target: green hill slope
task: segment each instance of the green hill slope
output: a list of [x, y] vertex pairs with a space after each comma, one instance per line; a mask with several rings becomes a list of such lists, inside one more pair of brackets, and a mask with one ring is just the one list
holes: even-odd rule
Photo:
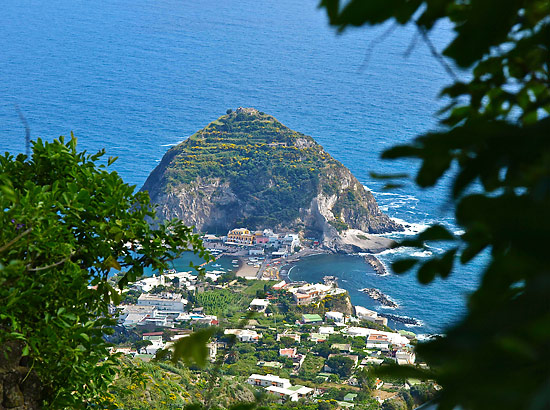
[[334, 235], [349, 228], [371, 233], [386, 232], [400, 228], [380, 211], [373, 197], [342, 164], [335, 160], [312, 138], [288, 128], [271, 116], [251, 108], [241, 108], [221, 117], [167, 152], [161, 162], [148, 178], [142, 189], [148, 190], [153, 201], [159, 205], [159, 212], [162, 218], [179, 218], [203, 231], [223, 233], [234, 227], [245, 226], [251, 229], [267, 228], [296, 230], [319, 237]]

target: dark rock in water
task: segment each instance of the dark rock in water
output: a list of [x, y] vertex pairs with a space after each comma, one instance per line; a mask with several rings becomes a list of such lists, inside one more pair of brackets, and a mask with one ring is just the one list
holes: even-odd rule
[[323, 278], [323, 282], [325, 285], [335, 287], [335, 288], [338, 287], [338, 281], [337, 277], [333, 276], [324, 276]]
[[378, 315], [386, 318], [395, 322], [402, 323], [407, 325], [416, 326], [420, 326], [422, 323], [418, 320], [417, 319], [408, 317], [384, 313], [378, 313]]
[[381, 305], [386, 306], [391, 308], [395, 308], [399, 307], [399, 305], [393, 301], [387, 296], [384, 293], [377, 289], [373, 288], [366, 288], [358, 290], [366, 294], [374, 300], [378, 301]]
[[375, 272], [380, 275], [384, 275], [388, 273], [385, 267], [382, 263], [376, 256], [370, 254], [366, 254], [364, 258], [367, 263], [371, 265]]

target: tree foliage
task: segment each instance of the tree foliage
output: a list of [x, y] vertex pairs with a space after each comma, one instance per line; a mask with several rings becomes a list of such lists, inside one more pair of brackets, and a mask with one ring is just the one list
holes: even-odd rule
[[[2, 353], [9, 356], [9, 347], [18, 346], [22, 348], [23, 364], [39, 378], [44, 402], [50, 408], [81, 408], [97, 399], [114, 377], [117, 359], [109, 354], [109, 345], [103, 340], [115, 322], [109, 312], [109, 303], [119, 303], [120, 293], [106, 281], [112, 271], [124, 271], [118, 283], [120, 289], [143, 274], [145, 267], [164, 270], [167, 262], [188, 248], [206, 257], [201, 241], [189, 228], [178, 222], [169, 223], [152, 229], [146, 220], [155, 216], [146, 193], [134, 193], [135, 187], [125, 184], [116, 172], [110, 172], [99, 162], [104, 152], [93, 155], [77, 151], [75, 137], [66, 142], [62, 137], [50, 143], [39, 140], [32, 142], [32, 156], [6, 154], [0, 158], [0, 343]], [[114, 161], [109, 157], [108, 166]]]
[[326, 365], [331, 368], [332, 372], [338, 374], [341, 378], [345, 378], [350, 376], [354, 366], [354, 362], [351, 358], [344, 356], [336, 355], [331, 357], [326, 361]]
[[550, 286], [548, 240], [550, 229], [550, 96], [549, 86], [550, 4], [547, 0], [441, 0], [395, 0], [384, 2], [369, 0], [323, 0], [320, 6], [325, 8], [331, 23], [342, 30], [349, 26], [377, 25], [389, 21], [399, 24], [413, 24], [432, 50], [429, 33], [438, 21], [447, 20], [453, 23], [455, 38], [437, 58], [451, 71], [447, 61], [470, 71], [467, 81], [453, 76], [454, 82], [441, 92], [452, 102], [443, 110], [440, 130], [419, 136], [409, 144], [392, 148], [383, 153], [384, 158], [412, 158], [421, 160], [415, 183], [422, 187], [433, 187], [447, 172], [452, 178], [451, 197], [455, 205], [457, 223], [465, 232], [456, 237], [442, 227], [433, 227], [403, 245], [421, 247], [428, 241], [446, 241], [449, 245], [446, 252], [423, 263], [410, 259], [396, 263], [394, 269], [399, 273], [418, 266], [418, 279], [423, 283], [450, 276], [455, 263], [466, 264], [485, 250], [490, 254], [480, 285], [470, 298], [466, 317], [447, 332], [446, 336], [435, 341], [419, 345], [418, 351], [432, 366], [435, 378], [444, 387], [440, 397], [439, 408], [452, 408], [458, 405], [468, 409], [540, 409], [550, 407], [550, 367], [547, 355], [550, 337]]

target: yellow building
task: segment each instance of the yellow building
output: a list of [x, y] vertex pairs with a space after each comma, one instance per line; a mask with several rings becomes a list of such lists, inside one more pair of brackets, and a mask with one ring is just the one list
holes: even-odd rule
[[234, 229], [229, 232], [227, 236], [227, 242], [240, 244], [243, 245], [252, 245], [254, 241], [254, 236], [248, 229], [244, 228], [237, 228], [239, 229]]

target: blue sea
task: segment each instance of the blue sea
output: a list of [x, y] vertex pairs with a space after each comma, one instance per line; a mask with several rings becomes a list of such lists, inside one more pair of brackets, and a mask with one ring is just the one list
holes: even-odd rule
[[[167, 150], [224, 113], [228, 108], [253, 107], [273, 115], [289, 127], [314, 137], [331, 155], [346, 165], [367, 188], [372, 190], [384, 212], [410, 225], [409, 232], [416, 231], [433, 222], [440, 222], [457, 232], [445, 180], [433, 189], [420, 190], [412, 182], [390, 192], [382, 191], [383, 183], [370, 177], [370, 172], [413, 173], [418, 165], [411, 161], [381, 161], [381, 151], [437, 127], [436, 111], [444, 105], [437, 94], [452, 81], [411, 27], [351, 29], [340, 35], [328, 25], [324, 11], [317, 9], [317, 1], [265, 0], [261, 1], [109, 0], [100, 3], [81, 0], [40, 1], [36, 0], [3, 0], [0, 22], [0, 151], [25, 152], [24, 129], [15, 109], [17, 105], [28, 122], [33, 138], [51, 139], [74, 132], [81, 148], [94, 152], [105, 147], [108, 155], [120, 157], [113, 167], [130, 183], [139, 188]], [[330, 273], [339, 276], [341, 285], [350, 291], [353, 303], [382, 310], [357, 289], [376, 286], [401, 305], [392, 313], [415, 317], [424, 323], [415, 332], [442, 332], [464, 314], [466, 297], [478, 283], [482, 260], [460, 268], [446, 281], [438, 280], [428, 286], [418, 285], [414, 274], [378, 276], [359, 258], [336, 257], [307, 259], [292, 272], [292, 278], [314, 280]], [[432, 41], [440, 51], [453, 38], [450, 28], [443, 25], [431, 32]], [[387, 251], [380, 257], [387, 265], [405, 251]], [[441, 250], [435, 248], [418, 254], [422, 257]], [[411, 44], [415, 45], [409, 55], [405, 55]]]

